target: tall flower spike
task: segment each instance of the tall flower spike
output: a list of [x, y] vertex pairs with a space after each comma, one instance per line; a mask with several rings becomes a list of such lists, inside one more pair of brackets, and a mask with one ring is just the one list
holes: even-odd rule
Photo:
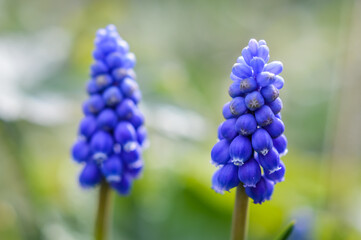
[[282, 63], [278, 61], [269, 62], [269, 48], [264, 40], [257, 41], [251, 38], [248, 45], [243, 49], [242, 54], [232, 68], [230, 77], [233, 82], [230, 86], [228, 92], [232, 100], [225, 104], [222, 110], [225, 120], [218, 129], [218, 141], [212, 149], [212, 162], [220, 168], [215, 173], [212, 179], [212, 188], [217, 192], [227, 191], [236, 186], [237, 178], [246, 189], [247, 195], [254, 200], [254, 203], [260, 203], [270, 199], [273, 192], [273, 185], [284, 180], [285, 167], [280, 158], [287, 153], [287, 140], [284, 134], [284, 125], [281, 119], [280, 112], [283, 106], [282, 102], [279, 96], [280, 90], [284, 84], [284, 79], [279, 75], [283, 69]]
[[77, 162], [84, 163], [79, 179], [80, 185], [86, 188], [93, 187], [100, 183], [102, 179], [106, 180], [113, 189], [120, 194], [124, 195], [130, 192], [133, 180], [141, 174], [143, 166], [142, 151], [145, 145], [147, 133], [144, 124], [144, 118], [137, 105], [141, 98], [139, 87], [135, 79], [135, 74], [133, 70], [136, 61], [133, 53], [129, 52], [129, 46], [118, 34], [115, 26], [110, 25], [103, 29], [98, 30], [95, 40], [95, 49], [93, 53], [94, 62], [91, 66], [90, 77], [86, 88], [89, 98], [83, 103], [83, 112], [85, 116], [80, 123], [78, 132], [79, 138], [73, 146], [72, 151], [73, 158]]

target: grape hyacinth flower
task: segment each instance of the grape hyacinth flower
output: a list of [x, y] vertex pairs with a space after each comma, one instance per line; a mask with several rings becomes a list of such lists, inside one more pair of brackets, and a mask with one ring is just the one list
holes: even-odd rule
[[95, 235], [97, 239], [104, 239], [107, 212], [110, 188], [114, 189], [119, 195], [126, 195], [130, 193], [133, 180], [140, 177], [143, 168], [142, 151], [146, 144], [147, 134], [144, 124], [144, 116], [137, 106], [142, 96], [136, 80], [136, 76], [133, 69], [136, 62], [135, 55], [129, 51], [129, 44], [120, 37], [114, 25], [110, 25], [103, 29], [99, 29], [96, 34], [93, 56], [94, 62], [90, 68], [90, 77], [86, 89], [89, 96], [82, 106], [84, 117], [79, 124], [78, 137], [72, 149], [72, 156], [75, 161], [84, 165], [79, 177], [79, 184], [84, 188], [91, 188], [101, 184]]
[[130, 191], [133, 180], [139, 177], [143, 167], [142, 152], [146, 139], [146, 131], [144, 125], [144, 117], [137, 105], [141, 99], [141, 92], [135, 79], [136, 77], [133, 69], [136, 63], [135, 56], [129, 49], [128, 43], [120, 37], [114, 25], [110, 25], [103, 29], [98, 30], [95, 39], [95, 49], [93, 53], [94, 62], [90, 69], [90, 79], [87, 85], [87, 92], [89, 97], [83, 104], [84, 117], [81, 121], [79, 126], [78, 139], [71, 150], [74, 161], [84, 164], [79, 177], [80, 185], [84, 188], [96, 187], [103, 179], [120, 195], [127, 195]]
[[264, 40], [257, 41], [251, 38], [248, 45], [242, 50], [242, 54], [233, 66], [230, 77], [233, 82], [228, 89], [232, 100], [224, 105], [222, 112], [225, 120], [219, 127], [218, 136], [219, 141], [215, 145], [211, 152], [212, 162], [219, 167], [212, 179], [212, 188], [217, 192], [222, 193], [242, 184], [248, 197], [252, 198], [254, 202], [260, 204], [271, 198], [275, 184], [284, 180], [285, 166], [279, 158], [287, 153], [287, 140], [283, 133], [285, 129], [280, 113], [283, 105], [278, 93], [284, 84], [284, 79], [279, 75], [283, 69], [282, 63], [278, 61], [269, 62], [269, 48]]

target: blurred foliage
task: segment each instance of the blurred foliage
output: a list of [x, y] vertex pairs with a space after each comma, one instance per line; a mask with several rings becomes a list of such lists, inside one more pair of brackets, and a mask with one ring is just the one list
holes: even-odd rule
[[[360, 156], [344, 157], [342, 164], [333, 166], [333, 156], [329, 154], [336, 120], [335, 106], [337, 85], [343, 68], [342, 58], [351, 23], [353, 1], [285, 1], [217, 1], [213, 0], [177, 1], [154, 0], [150, 1], [22, 0], [0, 0], [0, 170], [0, 240], [35, 239], [91, 239], [97, 196], [97, 190], [82, 191], [77, 183], [77, 175], [81, 167], [70, 160], [69, 149], [76, 136], [77, 125], [81, 117], [80, 104], [86, 97], [84, 87], [88, 74], [95, 30], [110, 23], [116, 24], [122, 37], [128, 41], [138, 60], [136, 68], [139, 84], [145, 97], [141, 106], [146, 114], [151, 146], [145, 153], [146, 168], [143, 178], [135, 182], [131, 196], [125, 197], [114, 196], [115, 202], [113, 213], [112, 239], [173, 239], [229, 239], [234, 192], [219, 195], [210, 189], [210, 179], [215, 168], [210, 164], [210, 150], [216, 140], [216, 128], [222, 120], [221, 108], [229, 98], [227, 94], [231, 67], [250, 38], [266, 39], [271, 49], [271, 60], [281, 60], [284, 64], [285, 87], [281, 93], [284, 104], [283, 117], [289, 142], [289, 153], [284, 159], [287, 168], [286, 181], [277, 185], [272, 201], [250, 207], [250, 239], [273, 239], [290, 219], [296, 219], [295, 231], [289, 239], [361, 239], [361, 206], [354, 204], [361, 201], [360, 178], [358, 173]], [[331, 168], [338, 169], [337, 177], [332, 174]]]

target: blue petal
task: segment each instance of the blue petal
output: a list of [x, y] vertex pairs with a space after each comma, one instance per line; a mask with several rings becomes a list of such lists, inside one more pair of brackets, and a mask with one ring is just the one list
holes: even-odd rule
[[261, 45], [258, 50], [258, 57], [260, 57], [264, 60], [265, 64], [268, 60], [269, 58], [269, 48], [265, 45]]
[[251, 76], [252, 76], [252, 68], [245, 64], [243, 64], [237, 63], [233, 65], [232, 69], [232, 73], [239, 78], [244, 79], [242, 78], [247, 78]]
[[261, 178], [261, 169], [258, 162], [254, 159], [252, 158], [247, 161], [241, 166], [239, 168], [238, 172], [238, 176], [240, 180], [244, 185], [244, 187], [255, 187]]
[[259, 44], [258, 44], [257, 40], [253, 39], [250, 39], [248, 46], [250, 52], [252, 56], [257, 56]]
[[228, 140], [232, 140], [237, 134], [237, 130], [236, 132], [235, 127], [236, 119], [234, 118], [230, 118], [232, 119], [228, 119], [222, 124], [221, 131], [223, 137]]
[[257, 123], [253, 115], [251, 114], [244, 114], [238, 118], [235, 125], [236, 131], [242, 135], [247, 136], [252, 134], [256, 131], [257, 127]]
[[282, 121], [283, 120], [277, 119], [279, 118], [274, 118], [273, 122], [269, 125], [263, 128], [270, 134], [270, 135], [272, 138], [276, 138], [280, 136], [284, 133], [285, 127]]
[[87, 163], [86, 164], [81, 173], [79, 177], [79, 181], [80, 185], [84, 188], [88, 188], [93, 187], [100, 183], [100, 182], [102, 179], [101, 171], [100, 170], [95, 162], [91, 161]]
[[212, 179], [212, 189], [213, 189], [218, 193], [223, 193], [224, 191], [228, 191], [233, 188], [239, 185], [240, 181], [238, 177], [238, 167], [231, 163], [223, 166], [215, 172], [215, 173]]
[[262, 106], [262, 107], [257, 110], [256, 110], [255, 114], [255, 118], [258, 124], [263, 127], [269, 125], [273, 122], [275, 117], [274, 114], [269, 106], [265, 105]]
[[229, 149], [229, 153], [231, 158], [231, 162], [235, 165], [240, 166], [244, 164], [247, 160], [249, 160], [253, 153], [253, 151], [250, 139], [246, 137], [240, 135], [233, 139], [233, 140], [230, 145]]
[[225, 139], [218, 141], [214, 146], [211, 151], [211, 157], [214, 164], [218, 165], [227, 163], [230, 158], [229, 151], [229, 142]]
[[250, 62], [252, 58], [252, 55], [248, 47], [244, 47], [246, 48], [243, 48], [242, 53], [242, 55], [245, 61], [249, 66], [250, 64]]
[[258, 160], [261, 165], [264, 169], [264, 170], [269, 172], [270, 173], [274, 172], [280, 169], [280, 158], [278, 153], [276, 149], [274, 148], [272, 148], [266, 155], [260, 154], [258, 154]]
[[262, 128], [258, 128], [252, 136], [252, 146], [255, 151], [263, 155], [265, 155], [272, 149], [273, 145], [272, 139], [268, 132]]
[[263, 59], [259, 57], [255, 57], [251, 60], [250, 64], [252, 67], [255, 74], [257, 74], [263, 71], [265, 63]]
[[262, 87], [264, 87], [274, 83], [276, 79], [276, 78], [275, 74], [268, 72], [264, 71], [264, 72], [259, 73], [256, 78], [258, 84]]
[[284, 85], [284, 80], [281, 76], [277, 76], [275, 77], [274, 86], [278, 89], [282, 89]]
[[114, 134], [114, 136], [117, 142], [124, 146], [126, 144], [130, 142], [134, 142], [137, 140], [137, 136], [134, 128], [130, 123], [126, 121], [121, 121], [123, 122], [119, 122], [115, 129]]
[[283, 68], [283, 64], [279, 61], [274, 61], [272, 62], [271, 62], [265, 65], [264, 70], [265, 71], [271, 72], [272, 73], [276, 75], [280, 74], [282, 72]]

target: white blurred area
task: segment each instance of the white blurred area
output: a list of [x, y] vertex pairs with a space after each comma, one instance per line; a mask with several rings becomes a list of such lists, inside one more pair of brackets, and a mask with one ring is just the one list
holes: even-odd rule
[[0, 118], [10, 121], [13, 120], [24, 119], [42, 125], [52, 125], [63, 121], [68, 118], [67, 109], [69, 102], [63, 97], [50, 92], [44, 92], [36, 96], [27, 94], [26, 90], [31, 88], [37, 84], [54, 71], [66, 60], [70, 45], [70, 37], [68, 33], [62, 29], [58, 28], [51, 28], [45, 30], [29, 34], [20, 34], [14, 33], [1, 36], [0, 41]]

